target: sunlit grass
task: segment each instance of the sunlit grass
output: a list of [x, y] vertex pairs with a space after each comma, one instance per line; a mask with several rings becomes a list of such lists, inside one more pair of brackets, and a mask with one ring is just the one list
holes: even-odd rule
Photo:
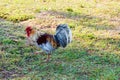
[[22, 1], [16, 0], [11, 0], [13, 1], [5, 0], [1, 0], [0, 7], [0, 17], [4, 18], [11, 21], [17, 22], [32, 18], [36, 17], [35, 16], [35, 13], [40, 12], [43, 10], [48, 10], [63, 11], [72, 12], [82, 14], [87, 14], [91, 15], [91, 14], [104, 16], [105, 17], [106, 15], [107, 19], [109, 17], [119, 16], [120, 11], [119, 2], [115, 1], [116, 2], [112, 1], [100, 1], [102, 2], [98, 1], [91, 1], [79, 0], [81, 1], [77, 0], [78, 1], [70, 0], [44, 0], [46, 1], [42, 0], [31, 0], [27, 1], [21, 0]]

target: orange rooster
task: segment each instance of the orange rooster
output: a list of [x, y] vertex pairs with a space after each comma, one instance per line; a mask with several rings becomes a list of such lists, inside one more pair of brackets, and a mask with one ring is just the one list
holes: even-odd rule
[[61, 24], [57, 26], [56, 30], [56, 34], [54, 35], [50, 35], [52, 34], [45, 33], [38, 31], [37, 31], [31, 27], [29, 26], [25, 29], [27, 36], [29, 45], [30, 44], [35, 45], [40, 48], [47, 54], [47, 58], [46, 61], [49, 61], [50, 57], [50, 55], [53, 51], [59, 47], [63, 47], [63, 48], [67, 46], [72, 40], [72, 33], [70, 29], [67, 24]]

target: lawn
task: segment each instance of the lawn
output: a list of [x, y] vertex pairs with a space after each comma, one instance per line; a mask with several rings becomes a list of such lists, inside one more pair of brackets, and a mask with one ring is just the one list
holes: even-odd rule
[[[118, 0], [91, 0], [31, 0], [27, 1], [21, 0], [0, 0], [0, 79], [3, 80], [9, 79], [12, 80], [33, 80], [31, 79], [38, 80], [120, 80], [120, 1]], [[32, 50], [35, 51], [42, 51], [34, 46], [34, 47], [30, 46], [26, 46], [25, 29], [26, 26], [32, 26], [38, 28], [43, 31], [53, 34], [55, 33], [55, 29], [57, 25], [63, 23], [67, 23], [70, 27], [72, 31], [73, 36], [73, 40], [71, 44], [70, 44], [65, 48], [60, 48], [53, 52], [51, 60], [49, 63], [43, 62], [47, 55], [33, 54]]]

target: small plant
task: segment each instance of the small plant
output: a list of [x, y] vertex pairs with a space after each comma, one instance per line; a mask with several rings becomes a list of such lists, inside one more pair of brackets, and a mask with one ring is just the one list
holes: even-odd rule
[[23, 21], [29, 19], [33, 18], [35, 16], [27, 14], [22, 14], [18, 15], [19, 14], [15, 15], [12, 15], [7, 18], [7, 20], [9, 20], [15, 22]]
[[73, 12], [73, 9], [72, 8], [68, 8], [67, 11], [69, 12]]
[[33, 11], [36, 13], [40, 13], [41, 9], [42, 8], [38, 8]]

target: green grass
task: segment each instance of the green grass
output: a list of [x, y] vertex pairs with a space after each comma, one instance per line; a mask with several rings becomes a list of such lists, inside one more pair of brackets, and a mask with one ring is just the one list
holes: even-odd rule
[[[0, 19], [0, 79], [27, 80], [31, 79], [38, 80], [94, 80], [120, 80], [120, 35], [118, 30], [119, 26], [119, 18], [120, 18], [119, 14], [120, 12], [119, 1], [115, 0], [115, 1], [110, 0], [104, 1], [100, 1], [92, 0], [94, 1], [70, 0], [36, 0], [34, 3], [34, 0], [25, 1], [23, 0], [16, 0], [12, 1], [6, 0], [1, 0], [0, 7], [1, 11], [0, 12], [0, 17], [6, 20]], [[73, 42], [64, 49], [60, 48], [53, 52], [51, 61], [49, 63], [45, 63], [44, 60], [47, 57], [44, 55], [38, 55], [32, 54], [31, 48], [35, 51], [40, 50], [35, 47], [26, 46], [26, 41], [25, 34], [24, 30], [26, 25], [30, 25], [37, 28], [42, 27], [42, 31], [46, 31], [50, 33], [54, 33], [55, 32], [54, 28], [61, 23], [68, 23], [68, 24], [72, 30], [73, 36]], [[45, 11], [46, 15], [42, 15]], [[19, 23], [13, 23], [17, 21]]]

